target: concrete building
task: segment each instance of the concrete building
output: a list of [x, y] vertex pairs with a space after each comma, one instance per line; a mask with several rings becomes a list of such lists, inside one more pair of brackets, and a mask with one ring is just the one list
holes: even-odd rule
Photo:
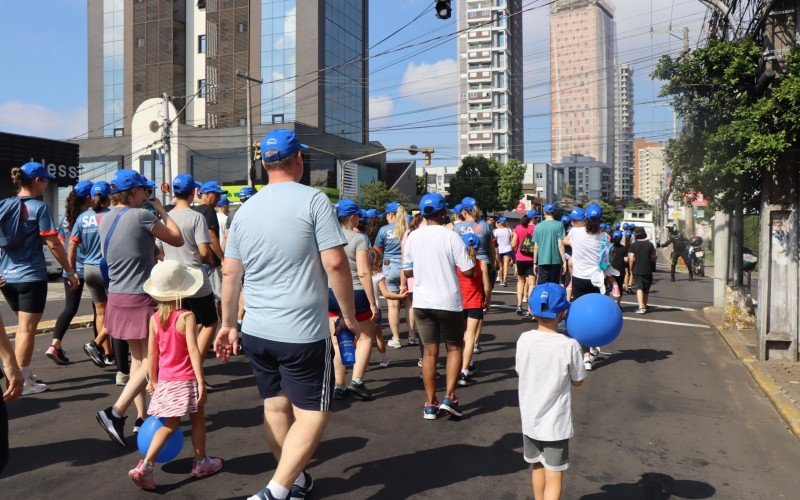
[[[613, 174], [613, 167], [607, 163], [599, 161], [591, 157], [580, 155], [571, 155], [564, 158], [559, 162], [552, 165], [553, 173], [553, 182], [555, 194], [555, 199], [570, 198], [574, 201], [579, 201], [585, 198], [592, 201], [607, 201], [611, 200], [613, 188], [612, 178]], [[570, 194], [564, 189], [567, 185], [573, 196], [566, 196]]]
[[617, 65], [616, 90], [615, 122], [614, 187], [614, 196], [628, 202], [633, 199], [633, 151], [634, 135], [633, 131], [634, 123], [633, 88], [633, 68], [626, 64]]
[[449, 196], [449, 186], [450, 182], [460, 168], [459, 166], [416, 166], [416, 175], [419, 176], [427, 175], [427, 192], [432, 193], [439, 193], [445, 196]]
[[[381, 178], [386, 173], [384, 147], [369, 141], [367, 65], [368, 31], [368, 0], [304, 0], [300, 10], [298, 0], [140, 0], [88, 0], [88, 140], [77, 141], [81, 147], [81, 164], [96, 178], [108, 178], [115, 168], [135, 168], [159, 182], [188, 170], [204, 181], [212, 178], [231, 186], [245, 184], [252, 159], [247, 159], [247, 116], [252, 119], [254, 141], [269, 130], [282, 127], [296, 130], [302, 141], [309, 145], [304, 181], [335, 194], [343, 180], [338, 168], [348, 160], [374, 154], [352, 166], [358, 178]], [[163, 118], [163, 103], [151, 100], [165, 93], [171, 97], [173, 168], [167, 173], [161, 160]], [[133, 125], [136, 111], [156, 115], [136, 131]], [[263, 84], [249, 84], [235, 75], [239, 71], [264, 80]], [[150, 133], [156, 134], [154, 140], [142, 139]], [[247, 108], [247, 91], [252, 105]]]
[[522, 0], [459, 0], [457, 7], [457, 26], [461, 34], [458, 39], [459, 97], [458, 101], [459, 123], [459, 158], [470, 156], [492, 157], [504, 163], [513, 158], [523, 162], [523, 69], [522, 65], [523, 49], [522, 15], [509, 15], [522, 9]]
[[550, 20], [551, 137], [552, 141], [551, 155], [553, 166], [564, 158], [576, 154], [594, 158], [599, 162], [611, 166], [615, 165], [615, 83], [617, 75], [616, 66], [616, 29], [613, 6], [608, 0], [559, 0], [552, 5]]
[[658, 205], [666, 178], [665, 169], [664, 150], [662, 142], [651, 142], [639, 137], [634, 143], [634, 197], [639, 198], [653, 206]]
[[523, 164], [525, 171], [522, 182], [523, 188], [524, 195], [534, 195], [548, 201], [555, 201], [555, 194], [553, 174], [553, 166], [549, 163], [535, 163]]

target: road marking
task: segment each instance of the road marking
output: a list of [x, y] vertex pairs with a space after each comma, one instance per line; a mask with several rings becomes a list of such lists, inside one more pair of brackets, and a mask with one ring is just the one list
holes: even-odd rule
[[[660, 308], [665, 309], [672, 309], [684, 311], [697, 311], [697, 309], [676, 306], [662, 305], [652, 304], [648, 304], [648, 307]], [[504, 291], [493, 291], [492, 294], [511, 295], [516, 295], [516, 292]], [[634, 302], [623, 301], [620, 303], [627, 305], [631, 305], [638, 306], [638, 303]]]
[[624, 316], [624, 321], [636, 321], [647, 322], [670, 325], [679, 326], [693, 327], [698, 328], [708, 329], [711, 327], [709, 325], [690, 323], [659, 320], [633, 317]]

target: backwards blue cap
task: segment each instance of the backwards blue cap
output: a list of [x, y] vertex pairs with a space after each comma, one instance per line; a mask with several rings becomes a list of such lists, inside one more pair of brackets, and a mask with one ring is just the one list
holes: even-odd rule
[[549, 204], [545, 204], [543, 208], [543, 212], [546, 214], [552, 214], [555, 212], [555, 208], [554, 204], [548, 203]]
[[572, 220], [570, 216], [571, 215], [566, 214], [561, 217], [561, 223], [565, 225], [568, 224], [570, 224]]
[[585, 216], [587, 220], [593, 221], [597, 221], [601, 219], [603, 215], [603, 211], [599, 204], [592, 203], [587, 206], [585, 212]]
[[372, 208], [366, 210], [366, 217], [369, 218], [376, 218], [381, 216], [377, 209]]
[[477, 250], [480, 246], [480, 238], [476, 234], [472, 233], [466, 233], [462, 235], [462, 240], [467, 248], [471, 247]]
[[308, 146], [299, 142], [294, 131], [286, 129], [276, 129], [266, 134], [262, 139], [260, 144], [263, 160], [268, 163], [279, 161], [292, 155], [300, 151], [306, 151]]
[[432, 215], [442, 210], [447, 208], [447, 204], [443, 196], [438, 193], [430, 193], [423, 196], [419, 203], [420, 211], [423, 215]]
[[360, 215], [360, 209], [357, 203], [350, 199], [342, 199], [338, 202], [337, 209], [337, 217], [346, 217], [354, 215]]
[[463, 207], [460, 203], [454, 206], [451, 211], [452, 211], [452, 213], [459, 215], [463, 208]]
[[570, 218], [574, 221], [583, 221], [585, 218], [585, 213], [583, 209], [579, 207], [575, 207], [569, 214]]
[[566, 298], [566, 289], [558, 284], [552, 283], [547, 283], [536, 286], [530, 294], [529, 303], [530, 312], [535, 317], [548, 318], [552, 319], [556, 318], [558, 313], [568, 309], [570, 305]]
[[385, 214], [396, 213], [401, 205], [398, 202], [394, 201], [386, 204], [385, 209]]
[[538, 211], [534, 209], [527, 211], [526, 216], [530, 219], [532, 219], [541, 218], [541, 217]]
[[621, 240], [623, 237], [623, 232], [619, 230], [615, 230], [612, 234], [612, 239], [619, 240]]
[[23, 174], [25, 178], [29, 180], [33, 180], [37, 178], [44, 178], [52, 181], [57, 178], [52, 174], [40, 163], [36, 162], [29, 162], [22, 165], [21, 169]]
[[90, 196], [93, 184], [90, 180], [85, 180], [79, 182], [75, 185], [74, 190], [77, 196], [81, 197], [85, 197]]
[[477, 202], [475, 198], [471, 197], [466, 197], [462, 199], [461, 204], [463, 210], [470, 211], [477, 205]]
[[501, 223], [505, 223], [507, 220], [507, 218], [502, 216], [497, 219], [497, 222]]
[[108, 182], [102, 181], [98, 181], [93, 184], [91, 190], [91, 196], [100, 195], [103, 200], [109, 196], [111, 190]]

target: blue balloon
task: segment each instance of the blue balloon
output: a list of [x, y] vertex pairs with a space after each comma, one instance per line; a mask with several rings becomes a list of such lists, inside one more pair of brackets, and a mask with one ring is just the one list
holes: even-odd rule
[[607, 345], [614, 341], [621, 332], [623, 324], [623, 316], [620, 308], [614, 300], [607, 296], [597, 293], [590, 293], [582, 296], [572, 303], [566, 321], [567, 334], [576, 340], [584, 347], [599, 347]]
[[[161, 428], [166, 420], [166, 418], [160, 419], [154, 416], [150, 416], [145, 421], [140, 428], [137, 437], [137, 444], [140, 452], [143, 457], [147, 455], [151, 442], [156, 431]], [[174, 459], [180, 454], [183, 443], [183, 433], [179, 427], [169, 438], [162, 449], [157, 456], [155, 461], [161, 463], [168, 462]]]

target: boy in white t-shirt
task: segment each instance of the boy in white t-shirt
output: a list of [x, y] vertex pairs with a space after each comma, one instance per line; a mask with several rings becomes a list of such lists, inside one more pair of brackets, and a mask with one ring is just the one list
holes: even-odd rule
[[522, 333], [517, 343], [516, 370], [519, 376], [518, 388], [524, 447], [524, 459], [533, 465], [532, 474], [532, 486], [535, 500], [560, 498], [564, 471], [569, 467], [569, 440], [573, 435], [571, 408], [571, 386], [579, 387], [586, 376], [580, 343], [556, 331], [559, 323], [563, 320], [570, 306], [566, 299], [566, 292], [562, 285], [547, 283], [535, 287], [530, 295], [529, 304], [531, 315], [538, 320], [539, 328]]

